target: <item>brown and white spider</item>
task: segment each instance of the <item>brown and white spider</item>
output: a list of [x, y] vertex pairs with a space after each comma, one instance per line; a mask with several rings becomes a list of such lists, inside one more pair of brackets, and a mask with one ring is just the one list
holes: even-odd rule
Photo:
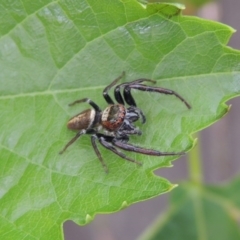
[[[108, 169], [98, 149], [96, 139], [104, 147], [122, 158], [140, 165], [141, 163], [127, 156], [118, 149], [130, 151], [147, 155], [158, 156], [180, 155], [185, 153], [181, 152], [176, 153], [172, 152], [162, 152], [155, 150], [142, 148], [128, 143], [129, 139], [129, 136], [135, 134], [140, 135], [143, 133], [133, 123], [140, 119], [142, 123], [145, 123], [146, 118], [142, 111], [137, 106], [131, 93], [131, 89], [136, 89], [142, 91], [156, 92], [170, 95], [174, 95], [179, 99], [190, 109], [191, 107], [186, 100], [177, 93], [171, 90], [163, 88], [144, 85], [142, 82], [149, 82], [156, 83], [155, 81], [143, 78], [135, 80], [134, 81], [120, 84], [115, 87], [114, 94], [117, 103], [115, 103], [108, 94], [108, 91], [125, 75], [124, 71], [122, 74], [103, 90], [103, 96], [109, 105], [102, 111], [97, 104], [87, 97], [73, 102], [69, 106], [75, 105], [77, 103], [88, 102], [94, 109], [87, 109], [73, 117], [69, 121], [67, 125], [69, 129], [78, 131], [76, 135], [68, 142], [60, 153], [61, 154], [83, 134], [91, 134], [91, 142], [95, 152], [99, 159], [105, 171], [108, 172]], [[121, 87], [123, 87], [123, 98], [120, 91]], [[127, 103], [129, 107], [124, 106]]]

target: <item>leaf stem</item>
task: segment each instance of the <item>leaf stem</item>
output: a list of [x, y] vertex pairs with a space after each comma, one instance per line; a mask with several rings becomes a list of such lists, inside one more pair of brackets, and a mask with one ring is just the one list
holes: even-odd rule
[[201, 150], [200, 139], [200, 135], [199, 135], [195, 133], [193, 136], [194, 138], [198, 138], [198, 142], [197, 143], [191, 151], [189, 152], [188, 157], [188, 161], [190, 180], [193, 182], [197, 184], [202, 185], [202, 178], [203, 180], [202, 171], [202, 166], [201, 162], [202, 158], [201, 157], [201, 153], [200, 148]]

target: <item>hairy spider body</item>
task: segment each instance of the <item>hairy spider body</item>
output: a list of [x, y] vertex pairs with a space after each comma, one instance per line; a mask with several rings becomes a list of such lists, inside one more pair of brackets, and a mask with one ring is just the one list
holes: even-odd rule
[[[156, 82], [145, 78], [134, 80], [134, 81], [117, 85], [114, 90], [114, 95], [117, 102], [116, 104], [108, 94], [108, 91], [122, 78], [125, 73], [123, 72], [121, 76], [120, 76], [104, 89], [103, 94], [106, 101], [109, 105], [102, 111], [97, 104], [88, 98], [80, 99], [68, 105], [71, 106], [77, 103], [86, 102], [92, 106], [92, 109], [88, 109], [83, 111], [70, 119], [67, 124], [69, 129], [78, 131], [76, 135], [68, 142], [60, 153], [61, 154], [74, 142], [83, 134], [91, 134], [91, 142], [95, 152], [106, 172], [108, 171], [107, 167], [102, 158], [101, 154], [98, 149], [96, 141], [98, 140], [101, 145], [124, 159], [135, 163], [141, 166], [141, 163], [133, 159], [128, 157], [118, 149], [130, 151], [147, 155], [158, 156], [180, 155], [185, 153], [181, 152], [176, 153], [174, 152], [162, 152], [155, 150], [138, 147], [128, 143], [130, 135], [136, 134], [141, 136], [142, 132], [133, 124], [140, 119], [142, 123], [145, 123], [146, 118], [142, 111], [138, 108], [134, 99], [131, 93], [131, 89], [136, 89], [142, 91], [156, 92], [165, 94], [174, 95], [179, 99], [190, 109], [191, 107], [184, 98], [183, 98], [177, 93], [171, 90], [163, 88], [144, 85], [142, 82], [146, 81], [154, 83]], [[123, 98], [120, 91], [120, 90], [123, 86]], [[124, 106], [127, 103], [129, 107]]]
[[91, 127], [96, 115], [96, 112], [92, 109], [87, 109], [82, 112], [71, 118], [67, 124], [67, 127], [72, 130], [80, 130], [87, 129]]
[[110, 131], [114, 131], [118, 129], [122, 124], [126, 116], [126, 109], [124, 105], [120, 104], [117, 104], [113, 105], [109, 105], [102, 113], [101, 119], [101, 123], [103, 127]]

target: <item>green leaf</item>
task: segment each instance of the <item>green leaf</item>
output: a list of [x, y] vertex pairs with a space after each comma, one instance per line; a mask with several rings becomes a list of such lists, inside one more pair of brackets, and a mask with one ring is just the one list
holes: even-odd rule
[[[178, 0], [178, 2], [187, 6], [192, 7], [198, 7], [198, 8], [210, 2], [216, 2], [219, 0]], [[148, 3], [146, 2], [151, 3], [158, 3], [162, 1], [158, 0], [143, 0], [140, 2]], [[165, 3], [173, 3], [173, 4], [177, 1], [173, 0], [164, 0]]]
[[144, 163], [142, 167], [123, 160], [100, 146], [102, 155], [109, 169], [109, 175], [105, 173], [92, 148], [89, 136], [84, 136], [76, 142], [62, 155], [57, 154], [75, 134], [66, 128], [66, 123], [70, 117], [89, 107], [87, 103], [69, 108], [67, 104], [87, 96], [103, 108], [107, 106], [102, 96], [102, 90], [125, 70], [126, 74], [124, 81], [129, 81], [140, 78], [150, 78], [158, 81], [156, 85], [174, 90], [186, 99], [192, 106], [191, 111], [175, 97], [145, 92], [132, 92], [139, 106], [146, 115], [148, 122], [144, 125], [138, 124], [144, 135], [131, 137], [131, 143], [144, 147], [164, 151], [185, 151], [191, 148], [193, 144], [190, 134], [210, 125], [225, 114], [229, 109], [223, 102], [240, 94], [240, 56], [239, 52], [225, 46], [234, 30], [222, 24], [203, 20], [197, 18], [180, 16], [178, 5], [157, 4], [144, 6], [133, 0], [75, 1], [31, 1], [24, 0], [11, 2], [0, 1], [1, 16], [0, 21], [0, 103], [1, 115], [0, 122], [1, 134], [0, 157], [0, 234], [3, 239], [62, 239], [61, 226], [66, 219], [71, 219], [80, 224], [85, 224], [92, 220], [95, 214], [116, 211], [138, 201], [147, 199], [171, 190], [175, 186], [165, 179], [155, 176], [152, 171], [158, 168], [171, 166], [172, 157], [154, 157], [131, 153], [129, 156]]
[[162, 215], [160, 217], [155, 223], [140, 239], [153, 240], [164, 239], [167, 235], [169, 239], [210, 239], [227, 240], [225, 239], [238, 240], [240, 237], [239, 223], [240, 209], [240, 196], [238, 192], [240, 187], [240, 179], [236, 179], [230, 183], [223, 186], [202, 186], [186, 183], [171, 193], [171, 201], [169, 211]]

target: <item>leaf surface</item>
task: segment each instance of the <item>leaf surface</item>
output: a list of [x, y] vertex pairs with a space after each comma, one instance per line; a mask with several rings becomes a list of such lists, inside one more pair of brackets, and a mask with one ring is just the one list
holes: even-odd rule
[[192, 106], [191, 111], [175, 97], [145, 92], [132, 91], [137, 103], [147, 117], [147, 123], [139, 126], [143, 132], [142, 136], [131, 137], [131, 143], [144, 147], [165, 151], [187, 151], [193, 144], [190, 134], [210, 125], [225, 114], [229, 109], [223, 102], [240, 94], [240, 52], [225, 46], [234, 30], [222, 24], [191, 17], [180, 16], [180, 5], [156, 4], [144, 6], [134, 1], [125, 0], [83, 1], [30, 1], [24, 0], [11, 2], [0, 1], [1, 16], [0, 29], [0, 107], [1, 111], [0, 124], [1, 131], [0, 140], [1, 159], [0, 164], [0, 234], [5, 239], [50, 239], [62, 239], [61, 226], [66, 219], [71, 219], [80, 224], [85, 224], [92, 220], [96, 213], [111, 212], [116, 211], [133, 203], [147, 199], [171, 190], [174, 186], [168, 180], [155, 176], [152, 171], [158, 168], [171, 166], [172, 157], [152, 157], [128, 152], [129, 156], [144, 163], [141, 167], [121, 159], [109, 151], [100, 147], [102, 155], [109, 169], [109, 174], [105, 174], [92, 148], [89, 136], [84, 136], [76, 142], [62, 155], [57, 154], [75, 134], [66, 128], [66, 123], [70, 117], [89, 107], [85, 104], [68, 108], [68, 104], [78, 99], [89, 97], [103, 109], [107, 106], [102, 96], [102, 90], [124, 71], [126, 72], [125, 82], [140, 78], [150, 78], [157, 81], [156, 85], [174, 90], [186, 99]]

